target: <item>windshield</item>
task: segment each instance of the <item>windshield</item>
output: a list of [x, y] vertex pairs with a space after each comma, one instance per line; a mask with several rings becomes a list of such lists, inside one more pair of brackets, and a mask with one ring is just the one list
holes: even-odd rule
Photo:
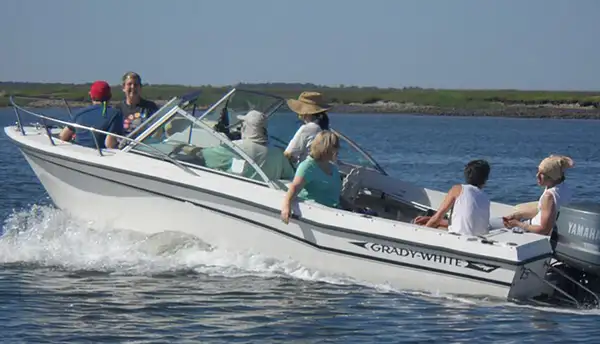
[[228, 134], [232, 129], [240, 124], [240, 120], [236, 116], [247, 114], [250, 110], [256, 110], [268, 115], [281, 106], [285, 102], [282, 98], [258, 92], [238, 89], [234, 89], [219, 101], [209, 108], [204, 110], [197, 110], [203, 106], [196, 101], [187, 103], [182, 108], [216, 130]]
[[[286, 107], [283, 107], [271, 115], [269, 119], [268, 130], [272, 145], [278, 146], [285, 149], [302, 123], [296, 114], [292, 112]], [[335, 130], [335, 126], [333, 124], [331, 130], [335, 132], [340, 136], [340, 147], [338, 155], [338, 161], [350, 165], [363, 167], [375, 170], [385, 175], [386, 173], [373, 159], [356, 144], [340, 132]]]
[[186, 164], [235, 176], [242, 177], [265, 183], [270, 182], [262, 171], [251, 158], [238, 148], [222, 133], [218, 133], [201, 121], [191, 119], [189, 114], [178, 108], [178, 111], [170, 115], [150, 132], [140, 139], [146, 145], [135, 145], [132, 150], [156, 155], [156, 149], [171, 158], [175, 159]]
[[[129, 134], [127, 137], [133, 139], [139, 135], [141, 136], [145, 134], [144, 132], [153, 125], [164, 118], [168, 114], [173, 110], [174, 110], [179, 103], [181, 99], [174, 97], [168, 102], [160, 108], [145, 121]], [[120, 142], [119, 147], [122, 148], [132, 142], [124, 140]]]
[[[201, 104], [198, 97], [176, 98], [163, 107], [148, 121], [144, 124], [143, 133], [139, 134], [139, 140], [180, 161], [200, 166], [240, 175], [257, 180], [266, 181], [266, 176], [258, 165], [240, 149], [236, 146], [241, 137], [241, 122], [236, 116], [246, 114], [253, 109], [265, 113], [269, 118], [267, 131], [269, 136], [269, 146], [277, 147], [283, 151], [301, 124], [297, 116], [286, 108], [281, 109], [285, 99], [279, 97], [252, 91], [233, 89], [221, 99], [207, 109], [205, 104]], [[338, 159], [343, 164], [368, 168], [386, 174], [380, 166], [355, 144], [339, 132], [341, 138]], [[154, 154], [142, 145], [136, 145], [132, 149]], [[243, 160], [248, 164], [239, 171], [240, 164], [233, 164], [232, 160]]]
[[137, 145], [131, 149], [156, 155], [155, 148], [170, 157], [186, 163], [252, 179], [263, 182], [268, 182], [264, 174], [255, 162], [236, 146], [237, 142], [241, 137], [239, 130], [241, 125], [237, 115], [244, 115], [253, 109], [269, 114], [283, 104], [283, 99], [255, 92], [234, 89], [207, 110], [197, 110], [203, 107], [198, 97], [186, 99], [180, 98], [174, 103], [173, 107], [160, 109], [161, 115], [153, 121], [154, 125], [147, 124], [143, 133], [139, 135], [139, 140], [154, 149], [149, 149], [141, 145]]

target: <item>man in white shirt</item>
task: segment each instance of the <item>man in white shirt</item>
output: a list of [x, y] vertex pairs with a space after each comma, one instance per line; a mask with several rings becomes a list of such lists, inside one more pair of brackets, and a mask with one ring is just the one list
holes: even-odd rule
[[[432, 216], [419, 216], [413, 221], [417, 224], [435, 228], [447, 228], [449, 232], [468, 235], [481, 235], [489, 232], [490, 220], [490, 200], [486, 193], [482, 190], [489, 177], [490, 167], [488, 163], [484, 160], [475, 160], [470, 162], [465, 166], [464, 173], [466, 183], [454, 185], [448, 192], [436, 213]], [[450, 221], [444, 219], [445, 214], [452, 208]]]

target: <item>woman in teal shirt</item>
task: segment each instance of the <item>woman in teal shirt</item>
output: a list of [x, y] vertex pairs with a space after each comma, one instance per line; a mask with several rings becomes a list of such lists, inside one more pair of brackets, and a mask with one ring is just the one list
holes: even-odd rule
[[340, 197], [342, 185], [339, 171], [336, 165], [332, 163], [337, 157], [339, 146], [339, 136], [328, 130], [324, 130], [317, 134], [310, 147], [310, 155], [303, 161], [298, 166], [293, 180], [284, 199], [281, 212], [281, 218], [284, 223], [288, 224], [291, 211], [291, 202], [296, 196], [302, 199], [312, 200], [323, 205], [337, 208], [340, 204]]

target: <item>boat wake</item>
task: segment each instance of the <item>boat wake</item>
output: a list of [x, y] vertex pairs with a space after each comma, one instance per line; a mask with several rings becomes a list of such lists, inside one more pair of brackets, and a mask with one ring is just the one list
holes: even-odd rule
[[44, 205], [34, 205], [28, 209], [14, 212], [5, 219], [0, 238], [0, 266], [25, 266], [29, 268], [49, 268], [71, 272], [117, 275], [173, 276], [195, 274], [227, 278], [251, 277], [268, 278], [286, 278], [344, 286], [355, 286], [384, 294], [397, 295], [426, 299], [454, 308], [475, 307], [521, 307], [543, 311], [576, 314], [600, 314], [600, 310], [565, 309], [513, 303], [500, 300], [398, 290], [388, 285], [374, 285], [342, 276], [336, 276], [309, 269], [293, 261], [281, 261], [255, 254], [232, 252], [214, 247], [196, 237], [178, 232], [166, 232], [150, 235], [128, 230], [94, 230], [86, 223], [73, 218], [52, 206]]
[[165, 232], [149, 235], [134, 231], [117, 229], [99, 231], [90, 228], [88, 224], [73, 218], [52, 206], [42, 205], [35, 205], [26, 210], [16, 211], [5, 219], [0, 240], [0, 265], [20, 264], [29, 266], [50, 267], [67, 270], [104, 272], [119, 275], [139, 275], [184, 274], [195, 273], [213, 276], [232, 277], [254, 276], [261, 277], [289, 277], [307, 280], [338, 284], [347, 284], [351, 281], [324, 275], [316, 271], [312, 271], [292, 261], [284, 262], [255, 254], [232, 252], [214, 247], [194, 236], [178, 232]]

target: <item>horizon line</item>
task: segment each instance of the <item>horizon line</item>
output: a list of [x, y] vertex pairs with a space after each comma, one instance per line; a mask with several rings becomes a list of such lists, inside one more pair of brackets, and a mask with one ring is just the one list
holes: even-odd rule
[[[574, 92], [581, 93], [600, 93], [600, 90], [584, 89], [530, 89], [508, 88], [440, 88], [415, 86], [387, 87], [368, 85], [326, 84], [318, 84], [307, 82], [294, 82], [272, 81], [270, 82], [240, 82], [233, 84], [212, 84], [194, 85], [167, 83], [144, 83], [143, 86], [173, 86], [191, 88], [225, 88], [229, 87], [233, 88], [242, 85], [256, 86], [273, 84], [290, 85], [299, 85], [297, 86], [309, 85], [318, 88], [351, 89], [352, 88], [372, 89], [385, 90], [400, 90], [415, 89], [435, 91], [506, 91], [529, 92], [565, 92], [570, 93]], [[79, 86], [90, 85], [94, 82], [66, 82], [16, 81], [0, 81], [0, 84], [30, 84], [53, 85], [64, 85]], [[110, 87], [120, 86], [120, 83], [114, 84], [109, 83]]]

